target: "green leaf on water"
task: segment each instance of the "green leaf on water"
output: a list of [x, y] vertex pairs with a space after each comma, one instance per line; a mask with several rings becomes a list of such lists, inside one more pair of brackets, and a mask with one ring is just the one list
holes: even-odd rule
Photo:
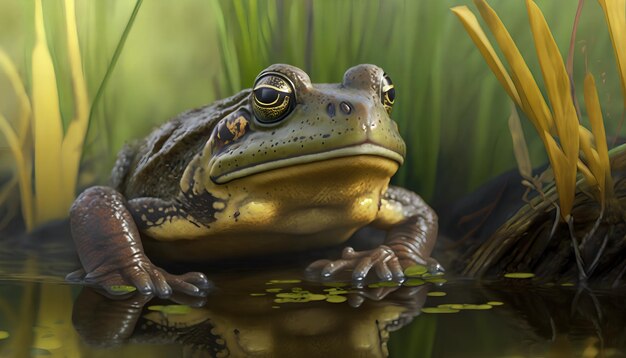
[[128, 285], [114, 285], [109, 287], [110, 291], [116, 292], [127, 293], [136, 291], [136, 287]]
[[411, 278], [403, 282], [403, 285], [409, 287], [424, 285], [425, 283], [425, 281], [421, 279], [415, 278]]
[[513, 273], [507, 273], [503, 276], [507, 278], [523, 279], [532, 278], [535, 276], [533, 273], [523, 272], [517, 272]]
[[271, 293], [276, 293], [282, 291], [282, 288], [269, 288], [271, 289], [267, 289], [264, 291]]
[[426, 307], [421, 309], [421, 311], [425, 313], [458, 313], [459, 311], [460, 310], [450, 308], [442, 307]]
[[492, 306], [488, 304], [442, 304], [437, 306], [440, 308], [459, 310], [487, 310], [492, 308]]
[[447, 293], [445, 292], [438, 291], [435, 291], [427, 293], [427, 296], [434, 297], [442, 297], [447, 295]]
[[341, 303], [347, 301], [347, 298], [344, 296], [334, 295], [330, 295], [326, 297], [326, 302], [333, 303]]
[[3, 340], [9, 338], [10, 334], [6, 331], [4, 331], [0, 330], [0, 340]]
[[265, 293], [250, 293], [250, 296], [257, 297], [264, 296], [267, 294]]
[[504, 304], [503, 302], [497, 301], [491, 301], [487, 302], [488, 305], [495, 306], [499, 306]]
[[428, 272], [428, 270], [425, 266], [421, 265], [412, 265], [414, 266], [407, 267], [404, 271], [405, 276], [413, 277], [418, 276], [420, 276]]

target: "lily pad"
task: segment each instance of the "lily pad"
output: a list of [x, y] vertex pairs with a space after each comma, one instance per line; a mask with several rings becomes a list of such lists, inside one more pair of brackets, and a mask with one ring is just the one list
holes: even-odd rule
[[443, 305], [438, 305], [439, 308], [445, 308], [459, 310], [487, 310], [492, 308], [492, 306], [488, 304], [441, 304]]
[[487, 302], [488, 305], [495, 306], [499, 306], [504, 304], [503, 302], [497, 301], [491, 301]]
[[122, 293], [128, 293], [136, 291], [136, 287], [128, 285], [114, 285], [109, 287], [110, 291]]
[[536, 276], [532, 273], [526, 272], [517, 272], [513, 273], [507, 273], [503, 276], [507, 278], [522, 279], [526, 279], [535, 277]]
[[335, 295], [330, 295], [326, 297], [326, 302], [333, 303], [341, 303], [347, 301], [347, 299], [345, 296]]
[[428, 291], [427, 296], [434, 297], [442, 297], [447, 295], [447, 293], [446, 292], [436, 291], [432, 291], [434, 292], [429, 292]]
[[4, 331], [0, 330], [0, 340], [3, 340], [9, 338], [10, 334], [6, 331]]
[[424, 280], [417, 278], [411, 278], [403, 282], [403, 285], [406, 286], [410, 287], [424, 285], [426, 282]]
[[421, 265], [414, 265], [406, 268], [404, 271], [405, 276], [412, 277], [420, 276], [428, 272], [428, 270], [425, 266]]
[[267, 289], [264, 291], [271, 293], [276, 293], [282, 291], [282, 288], [269, 288], [271, 289]]
[[458, 313], [459, 311], [460, 310], [450, 308], [442, 307], [426, 307], [421, 309], [421, 311], [425, 313]]

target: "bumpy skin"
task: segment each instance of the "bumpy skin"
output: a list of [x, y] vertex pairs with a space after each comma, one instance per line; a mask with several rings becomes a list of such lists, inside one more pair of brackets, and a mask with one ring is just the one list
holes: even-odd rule
[[142, 292], [168, 296], [173, 290], [201, 296], [209, 285], [205, 276], [197, 272], [175, 277], [154, 266], [148, 257], [179, 262], [217, 260], [306, 250], [343, 243], [359, 228], [371, 225], [388, 231], [386, 243], [373, 251], [358, 252], [346, 247], [341, 259], [334, 261], [322, 260], [312, 263], [308, 270], [328, 277], [339, 271], [352, 269], [354, 280], [362, 280], [372, 268], [381, 279], [402, 279], [405, 267], [418, 263], [438, 271], [439, 265], [430, 256], [437, 234], [437, 216], [418, 195], [401, 188], [389, 187], [389, 180], [404, 160], [405, 145], [389, 115], [393, 101], [393, 86], [380, 68], [372, 65], [360, 65], [347, 70], [341, 84], [312, 84], [306, 73], [289, 65], [272, 65], [261, 74], [254, 87], [208, 106], [184, 113], [157, 129], [143, 140], [123, 149], [113, 170], [111, 187], [90, 187], [78, 197], [70, 212], [72, 232], [84, 268], [67, 277], [101, 286], [114, 294], [118, 285], [134, 285]]

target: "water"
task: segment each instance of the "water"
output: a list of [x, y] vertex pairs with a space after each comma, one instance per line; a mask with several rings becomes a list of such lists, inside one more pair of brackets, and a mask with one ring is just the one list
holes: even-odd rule
[[[357, 287], [341, 282], [311, 282], [301, 275], [305, 264], [238, 270], [229, 269], [209, 274], [219, 288], [204, 299], [179, 296], [164, 300], [130, 294], [122, 299], [110, 299], [89, 288], [65, 284], [63, 275], [77, 267], [75, 255], [64, 241], [53, 240], [25, 246], [19, 240], [0, 248], [0, 357], [50, 356], [55, 357], [136, 357], [215, 356], [308, 357], [519, 357], [621, 357], [626, 355], [626, 323], [625, 292], [592, 291], [576, 286], [534, 285], [531, 280], [512, 280], [484, 283], [449, 276], [420, 278], [423, 282], [414, 279], [405, 286], [365, 285]], [[426, 313], [441, 306], [450, 313]]]

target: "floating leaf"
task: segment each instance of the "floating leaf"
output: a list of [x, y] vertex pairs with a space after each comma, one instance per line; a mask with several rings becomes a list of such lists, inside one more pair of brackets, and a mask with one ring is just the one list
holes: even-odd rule
[[110, 291], [122, 293], [127, 293], [136, 291], [136, 287], [128, 285], [113, 285], [109, 287], [109, 289]]
[[426, 283], [424, 280], [416, 278], [411, 278], [403, 282], [403, 285], [409, 287], [411, 287], [423, 285]]
[[2, 340], [6, 339], [10, 337], [10, 334], [6, 331], [4, 331], [0, 330], [0, 340]]
[[426, 266], [422, 265], [414, 265], [406, 268], [404, 271], [405, 276], [412, 277], [416, 276], [420, 276], [428, 272], [428, 270]]
[[515, 273], [506, 273], [504, 276], [504, 277], [509, 278], [522, 279], [526, 279], [535, 277], [536, 276], [532, 273], [521, 272], [517, 272]]
[[429, 292], [428, 291], [427, 296], [434, 297], [442, 297], [447, 295], [447, 293], [446, 292], [436, 291], [432, 291], [434, 292]]
[[503, 302], [497, 301], [491, 301], [487, 302], [488, 305], [495, 306], [499, 306], [504, 304]]
[[436, 307], [426, 307], [421, 309], [421, 312], [426, 313], [456, 313], [460, 312], [459, 310], [450, 308]]
[[345, 296], [333, 295], [329, 295], [326, 300], [326, 302], [333, 303], [341, 303], [347, 301], [347, 299]]

